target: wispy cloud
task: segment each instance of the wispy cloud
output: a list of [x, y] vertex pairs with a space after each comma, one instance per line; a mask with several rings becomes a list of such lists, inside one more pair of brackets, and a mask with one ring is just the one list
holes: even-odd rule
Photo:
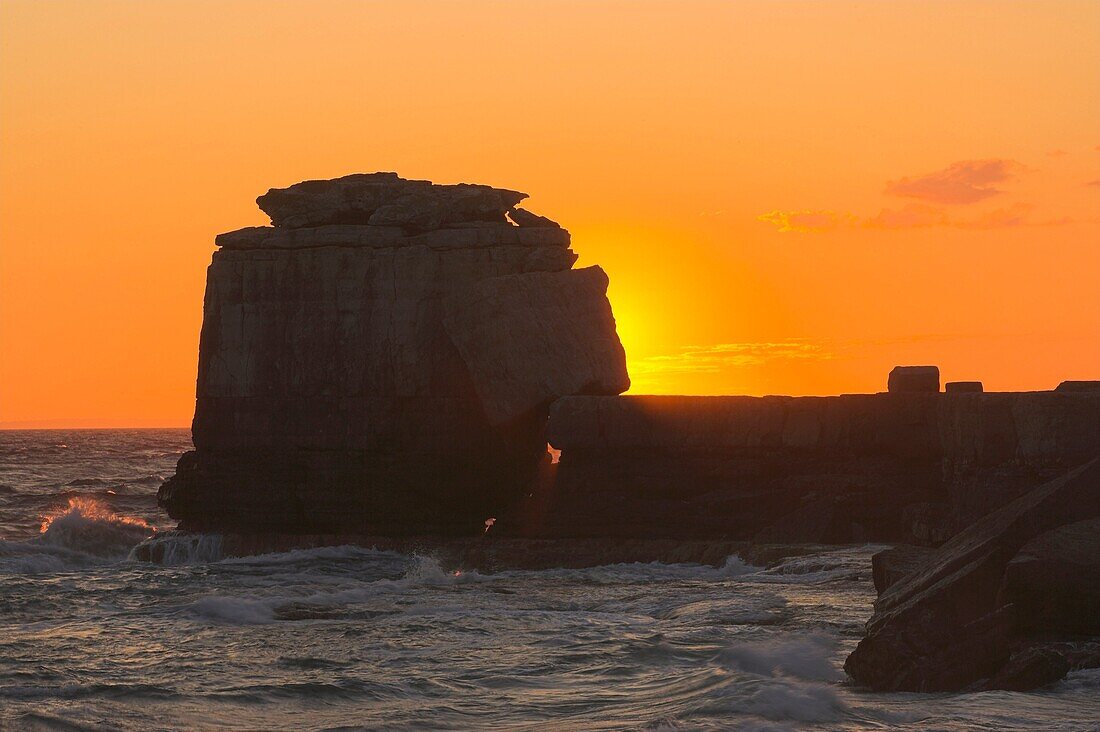
[[792, 339], [774, 342], [751, 342], [715, 344], [707, 346], [692, 345], [681, 347], [676, 353], [646, 357], [631, 364], [631, 372], [640, 375], [651, 373], [720, 373], [724, 368], [762, 365], [779, 360], [830, 359], [836, 357], [825, 345], [802, 339]]
[[885, 192], [895, 196], [913, 198], [933, 203], [954, 205], [975, 203], [1004, 192], [993, 185], [1011, 179], [1023, 168], [1022, 164], [1006, 159], [989, 159], [956, 162], [941, 170], [919, 176], [903, 178], [886, 183]]
[[758, 220], [774, 224], [780, 232], [789, 232], [802, 233], [828, 231], [850, 223], [851, 215], [825, 210], [813, 210], [791, 211], [776, 210], [757, 216]]
[[1088, 181], [1085, 185], [1100, 187], [1100, 179], [1095, 179], [1097, 180]]
[[869, 228], [886, 229], [905, 229], [922, 228], [947, 225], [947, 214], [941, 209], [925, 204], [910, 204], [900, 209], [882, 209], [877, 215], [864, 220], [863, 225]]
[[807, 233], [821, 232], [844, 227], [852, 227], [896, 231], [937, 227], [976, 230], [1001, 229], [1005, 228], [1057, 226], [1072, 223], [1072, 219], [1067, 218], [1037, 220], [1033, 217], [1034, 205], [1018, 202], [1005, 207], [994, 209], [970, 217], [954, 217], [945, 209], [925, 204], [911, 204], [898, 209], [884, 208], [874, 216], [861, 218], [853, 214], [835, 214], [829, 227], [815, 227], [793, 224], [783, 217], [784, 212], [773, 212], [757, 218], [777, 226], [781, 232]]

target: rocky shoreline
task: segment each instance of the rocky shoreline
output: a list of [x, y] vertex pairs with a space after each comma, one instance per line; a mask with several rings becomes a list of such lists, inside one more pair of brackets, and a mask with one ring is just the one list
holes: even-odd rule
[[137, 559], [165, 562], [201, 550], [231, 557], [346, 544], [434, 556], [447, 568], [490, 571], [650, 562], [722, 565], [730, 555], [757, 566], [843, 544], [894, 543], [867, 567], [880, 594], [866, 634], [845, 667], [856, 684], [890, 692], [1035, 687], [1084, 665], [1100, 665], [1100, 564], [1100, 384], [1074, 380], [1048, 392], [989, 393], [976, 381], [949, 382], [942, 393], [936, 366], [898, 366], [888, 375], [885, 393], [811, 397], [620, 396], [631, 385], [607, 292], [609, 278], [598, 266], [576, 269], [570, 234], [551, 219], [517, 207], [527, 194], [483, 185], [442, 185], [373, 172], [273, 189], [256, 200], [274, 224], [220, 234], [207, 277], [191, 450], [160, 489], [157, 500], [179, 524], [180, 533], [156, 538], [134, 550]]

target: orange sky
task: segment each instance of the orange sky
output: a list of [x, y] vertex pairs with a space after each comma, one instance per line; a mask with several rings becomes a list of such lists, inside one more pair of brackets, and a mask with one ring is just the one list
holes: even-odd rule
[[939, 363], [945, 379], [980, 379], [993, 390], [1050, 388], [1065, 378], [1100, 378], [1100, 3], [1094, 2], [504, 2], [4, 2], [0, 4], [0, 426], [186, 425], [191, 418], [204, 277], [216, 233], [267, 221], [252, 201], [269, 187], [360, 171], [388, 170], [441, 182], [476, 181], [528, 191], [530, 207], [570, 228], [581, 266], [599, 262], [611, 276], [611, 295], [637, 393], [822, 394], [882, 390], [889, 367], [899, 363]]

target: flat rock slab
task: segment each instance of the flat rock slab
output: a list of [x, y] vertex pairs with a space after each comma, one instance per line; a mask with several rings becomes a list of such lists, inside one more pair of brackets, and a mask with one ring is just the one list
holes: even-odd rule
[[615, 322], [606, 293], [609, 279], [600, 267], [555, 272], [536, 272], [485, 279], [447, 297], [444, 302], [444, 326], [468, 368], [486, 414], [492, 423], [506, 423], [568, 394], [616, 395], [629, 388], [624, 349], [615, 331]]

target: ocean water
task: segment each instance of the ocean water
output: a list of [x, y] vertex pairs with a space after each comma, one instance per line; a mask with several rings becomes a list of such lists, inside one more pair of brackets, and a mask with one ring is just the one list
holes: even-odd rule
[[430, 556], [408, 556], [353, 547], [336, 547], [221, 560], [217, 536], [177, 547], [171, 567], [129, 560], [131, 547], [171, 523], [155, 505], [155, 490], [190, 442], [185, 430], [0, 432], [0, 729], [389, 729], [1100, 730], [1100, 671], [1078, 672], [1050, 688], [1030, 693], [875, 695], [848, 686], [841, 667], [871, 611], [870, 547], [846, 547], [758, 569], [731, 557], [722, 568], [693, 565], [629, 564], [578, 570], [512, 571], [492, 574], [441, 566]]

